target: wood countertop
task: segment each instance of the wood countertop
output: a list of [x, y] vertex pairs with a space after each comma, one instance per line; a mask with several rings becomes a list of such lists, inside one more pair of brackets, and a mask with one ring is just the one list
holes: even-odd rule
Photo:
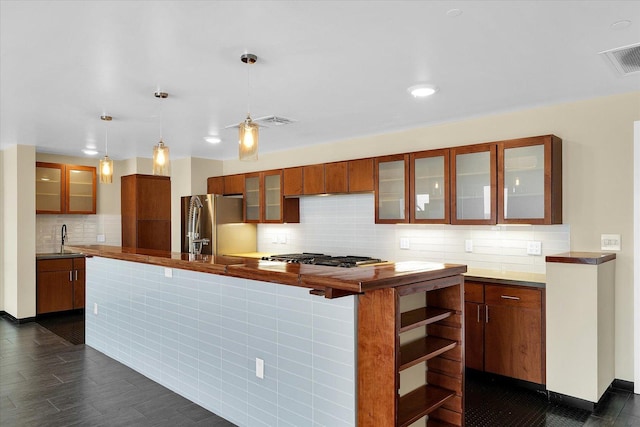
[[466, 273], [467, 269], [466, 265], [425, 262], [403, 262], [347, 268], [343, 268], [260, 260], [248, 257], [232, 256], [202, 256], [194, 260], [189, 260], [189, 254], [100, 245], [71, 246], [67, 249], [89, 255], [189, 270], [310, 288], [312, 292], [330, 298], [352, 293], [359, 293], [381, 288], [393, 287]]
[[574, 251], [570, 252], [547, 256], [546, 258], [546, 262], [562, 263], [581, 264], [598, 265], [616, 259], [616, 254], [612, 253], [586, 252], [581, 252]]

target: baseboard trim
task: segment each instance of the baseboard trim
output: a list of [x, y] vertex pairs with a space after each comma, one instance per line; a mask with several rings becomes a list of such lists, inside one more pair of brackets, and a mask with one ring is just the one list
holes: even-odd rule
[[634, 383], [635, 382], [618, 379], [614, 379], [614, 380], [611, 385], [611, 388], [620, 390], [633, 393], [634, 391]]
[[548, 391], [548, 395], [549, 401], [566, 406], [574, 407], [585, 410], [591, 412], [595, 409], [596, 403], [586, 400], [551, 391]]
[[17, 324], [22, 324], [32, 322], [36, 321], [36, 317], [30, 317], [19, 319], [15, 318], [14, 316], [10, 314], [5, 311], [1, 311], [0, 313], [0, 317], [2, 317], [6, 318], [10, 321]]

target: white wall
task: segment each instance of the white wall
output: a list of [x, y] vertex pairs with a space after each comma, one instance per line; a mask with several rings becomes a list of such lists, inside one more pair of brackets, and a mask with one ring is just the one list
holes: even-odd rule
[[[4, 172], [5, 168], [4, 163], [4, 151], [0, 149], [0, 200], [2, 203], [0, 206], [0, 242], [5, 242], [4, 227], [4, 208], [6, 202], [4, 196]], [[0, 243], [0, 312], [4, 311], [4, 276], [3, 272], [5, 271], [4, 248], [4, 243]]]
[[[625, 94], [536, 108], [397, 132], [359, 138], [281, 152], [261, 154], [259, 162], [224, 161], [224, 173], [228, 174], [389, 154], [415, 151], [538, 135], [555, 134], [563, 139], [563, 223], [571, 226], [571, 249], [581, 251], [600, 251], [600, 234], [621, 234], [622, 250], [617, 253], [616, 272], [616, 378], [632, 381], [634, 369], [634, 348], [633, 257], [634, 252], [633, 233], [633, 122], [640, 119], [640, 92]], [[264, 146], [269, 142], [264, 140], [260, 143]]]
[[3, 239], [3, 267], [2, 271], [4, 288], [4, 310], [15, 318], [22, 319], [35, 316], [36, 303], [35, 298], [35, 182], [35, 147], [30, 146], [12, 145], [3, 152], [3, 166], [2, 170], [4, 187], [3, 202], [3, 218], [4, 222]]
[[[634, 253], [634, 324], [635, 347], [634, 368], [635, 372], [634, 379], [634, 383], [635, 393], [640, 394], [640, 251], [636, 250]], [[634, 246], [640, 249], [640, 121], [634, 122]]]

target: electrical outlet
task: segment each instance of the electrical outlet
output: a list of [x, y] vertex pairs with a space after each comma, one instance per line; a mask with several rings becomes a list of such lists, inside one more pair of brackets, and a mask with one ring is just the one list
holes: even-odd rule
[[400, 238], [400, 249], [402, 249], [406, 250], [410, 249], [410, 239], [408, 238]]
[[601, 234], [601, 250], [614, 251], [621, 251], [621, 238], [620, 234]]
[[272, 242], [270, 243], [277, 244], [278, 242], [278, 236], [275, 234], [273, 234], [272, 237]]
[[287, 236], [285, 234], [282, 234], [278, 235], [278, 243], [281, 244], [286, 244], [287, 242]]
[[264, 360], [259, 358], [256, 358], [256, 377], [261, 378], [259, 379], [264, 379]]
[[106, 236], [103, 234], [98, 234], [97, 237], [97, 242], [100, 243], [104, 243], [106, 240]]
[[473, 252], [473, 241], [470, 239], [466, 239], [465, 242], [465, 252], [469, 253]]
[[540, 255], [542, 254], [541, 245], [541, 241], [528, 241], [527, 244], [527, 254], [530, 255]]
[[93, 313], [94, 315], [98, 315], [98, 304], [96, 303], [94, 303], [93, 309]]
[[164, 268], [164, 276], [167, 278], [172, 278], [172, 269], [170, 268]]

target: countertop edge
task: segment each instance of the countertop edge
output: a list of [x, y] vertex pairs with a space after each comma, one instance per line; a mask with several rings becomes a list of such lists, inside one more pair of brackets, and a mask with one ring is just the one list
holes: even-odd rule
[[584, 252], [568, 252], [548, 256], [545, 258], [546, 262], [559, 263], [581, 264], [592, 265], [597, 265], [617, 259], [615, 253]]

